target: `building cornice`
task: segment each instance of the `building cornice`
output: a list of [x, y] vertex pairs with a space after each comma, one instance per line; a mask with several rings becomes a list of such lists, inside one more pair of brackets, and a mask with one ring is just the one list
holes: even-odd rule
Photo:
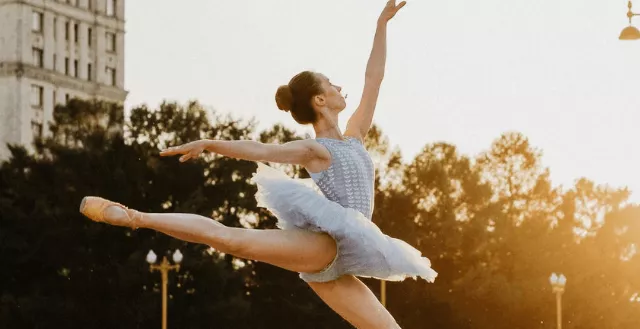
[[23, 77], [52, 84], [58, 87], [77, 91], [98, 97], [108, 99], [117, 102], [124, 102], [129, 92], [123, 89], [94, 82], [71, 77], [58, 72], [37, 67], [27, 64], [11, 62], [0, 62], [0, 77]]

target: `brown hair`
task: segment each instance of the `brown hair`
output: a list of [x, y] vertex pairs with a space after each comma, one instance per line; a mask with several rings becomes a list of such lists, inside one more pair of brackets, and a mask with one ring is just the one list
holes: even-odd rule
[[315, 73], [310, 71], [303, 71], [292, 78], [288, 84], [279, 87], [275, 96], [276, 103], [279, 109], [291, 113], [295, 121], [301, 124], [307, 124], [314, 123], [318, 117], [311, 104], [311, 101], [313, 97], [323, 93], [321, 82], [317, 77]]

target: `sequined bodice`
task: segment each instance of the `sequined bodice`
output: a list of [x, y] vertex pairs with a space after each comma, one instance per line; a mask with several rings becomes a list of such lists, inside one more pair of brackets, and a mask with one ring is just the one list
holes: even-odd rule
[[359, 211], [369, 219], [372, 217], [374, 202], [374, 177], [375, 173], [373, 163], [366, 149], [358, 139], [347, 137], [347, 140], [341, 140], [325, 138], [317, 138], [316, 141], [325, 146], [329, 151], [332, 158], [330, 167], [324, 171], [317, 173], [311, 173], [312, 178], [326, 197], [330, 200], [334, 201], [347, 208], [351, 208]]

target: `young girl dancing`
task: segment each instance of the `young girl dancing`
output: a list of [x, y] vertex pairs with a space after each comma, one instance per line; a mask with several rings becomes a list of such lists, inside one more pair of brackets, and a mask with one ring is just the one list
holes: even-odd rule
[[[373, 294], [357, 277], [370, 277], [383, 280], [400, 281], [408, 277], [422, 278], [432, 283], [437, 275], [430, 263], [419, 251], [402, 241], [383, 234], [371, 220], [374, 204], [374, 166], [362, 142], [370, 127], [385, 69], [387, 23], [406, 3], [389, 0], [379, 17], [372, 50], [366, 70], [364, 91], [359, 106], [349, 120], [344, 134], [338, 129], [338, 116], [346, 105], [341, 89], [322, 74], [306, 71], [295, 75], [289, 83], [278, 88], [275, 99], [279, 108], [290, 113], [299, 124], [312, 124], [317, 138], [280, 144], [265, 144], [253, 141], [200, 140], [167, 149], [161, 152], [162, 156], [181, 155], [180, 162], [195, 158], [205, 151], [212, 152], [229, 157], [258, 162], [258, 168], [252, 179], [259, 189], [256, 195], [258, 206], [266, 208], [277, 217], [279, 229], [265, 230], [227, 227], [209, 218], [193, 214], [161, 213], [144, 213], [98, 197], [85, 197], [79, 211], [94, 221], [127, 227], [152, 229], [185, 241], [206, 244], [219, 251], [242, 258], [264, 262], [298, 273], [328, 306], [357, 328], [385, 329], [400, 328], [394, 319]], [[301, 180], [291, 178], [279, 171], [260, 163], [260, 161], [300, 165], [307, 169], [322, 195]]]

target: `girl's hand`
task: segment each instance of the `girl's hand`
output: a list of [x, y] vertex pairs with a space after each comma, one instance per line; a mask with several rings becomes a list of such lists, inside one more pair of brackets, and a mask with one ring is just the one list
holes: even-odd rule
[[160, 152], [160, 156], [171, 156], [175, 155], [182, 154], [179, 160], [180, 162], [184, 162], [192, 158], [197, 158], [205, 149], [206, 140], [200, 140], [177, 146], [171, 147]]
[[378, 22], [381, 23], [387, 23], [389, 20], [393, 18], [400, 9], [406, 5], [406, 1], [403, 1], [396, 5], [396, 1], [394, 0], [389, 0], [380, 15]]

